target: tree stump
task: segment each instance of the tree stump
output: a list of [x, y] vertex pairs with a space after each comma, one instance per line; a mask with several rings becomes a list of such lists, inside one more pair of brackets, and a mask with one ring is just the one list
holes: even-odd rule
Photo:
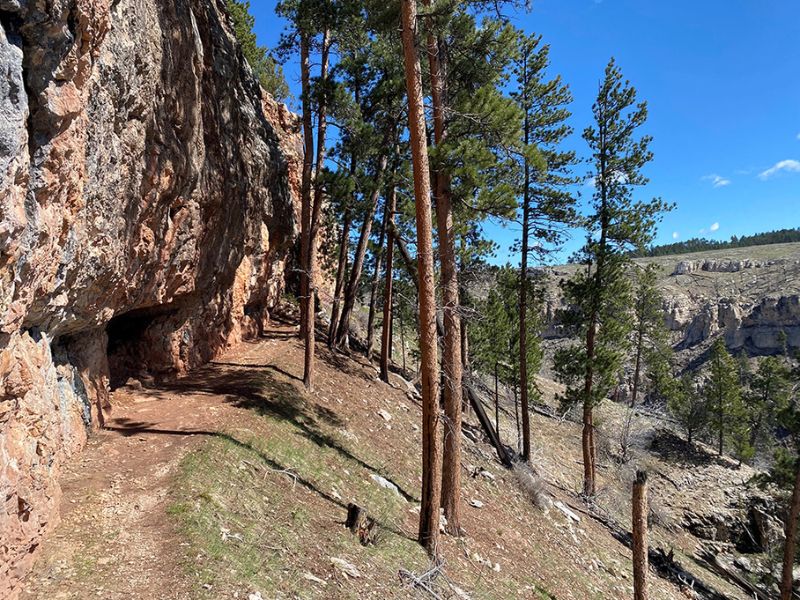
[[365, 509], [353, 503], [349, 503], [347, 510], [347, 517], [345, 525], [353, 534], [357, 536], [361, 544], [365, 546], [375, 544], [377, 540], [377, 524], [375, 520], [367, 515]]
[[639, 470], [636, 474], [636, 478], [633, 485], [632, 500], [632, 510], [633, 542], [632, 546], [634, 578], [634, 600], [647, 600], [648, 547], [647, 524], [648, 511], [647, 488], [647, 472]]

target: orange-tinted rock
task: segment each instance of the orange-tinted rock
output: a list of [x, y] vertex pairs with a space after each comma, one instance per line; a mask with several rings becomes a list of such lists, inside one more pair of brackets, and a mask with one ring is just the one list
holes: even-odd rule
[[230, 343], [258, 334], [282, 289], [285, 262], [297, 232], [297, 206], [302, 150], [297, 117], [262, 93], [236, 45], [220, 3], [209, 0], [51, 0], [47, 2], [0, 0], [0, 301], [0, 597], [7, 597], [33, 560], [40, 537], [56, 522], [59, 497], [57, 478], [61, 465], [81, 448], [91, 427], [108, 411], [109, 387], [133, 374], [170, 378], [214, 357]]

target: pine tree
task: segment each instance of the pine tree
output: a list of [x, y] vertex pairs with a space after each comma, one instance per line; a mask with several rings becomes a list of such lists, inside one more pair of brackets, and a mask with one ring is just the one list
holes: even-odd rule
[[800, 521], [800, 365], [794, 371], [791, 377], [792, 382], [790, 399], [779, 413], [779, 422], [788, 434], [783, 447], [778, 450], [771, 475], [773, 480], [784, 489], [791, 490], [788, 502], [787, 520], [785, 524], [786, 543], [784, 549], [781, 583], [781, 600], [791, 600], [793, 596], [794, 566], [796, 562], [798, 543], [798, 528]]
[[668, 402], [668, 409], [687, 434], [687, 441], [691, 446], [696, 435], [703, 432], [707, 427], [709, 414], [705, 396], [698, 387], [696, 378], [686, 373], [679, 381], [671, 380], [671, 385], [667, 384], [663, 389]]
[[649, 136], [635, 137], [636, 130], [647, 120], [646, 103], [636, 103], [636, 91], [623, 77], [613, 58], [606, 68], [593, 109], [595, 125], [586, 129], [583, 135], [592, 152], [594, 166], [592, 212], [585, 220], [588, 241], [578, 256], [587, 267], [585, 271], [565, 284], [565, 294], [572, 308], [570, 322], [584, 338], [582, 343], [557, 352], [555, 366], [560, 378], [567, 386], [565, 401], [581, 403], [583, 410], [582, 446], [584, 467], [584, 495], [594, 496], [596, 488], [596, 449], [594, 441], [593, 408], [606, 397], [619, 378], [627, 348], [630, 330], [629, 319], [632, 297], [628, 271], [631, 263], [630, 250], [643, 248], [652, 240], [656, 222], [661, 212], [670, 208], [658, 198], [647, 202], [633, 202], [632, 188], [648, 183], [641, 170], [652, 158]]
[[[299, 51], [302, 94], [301, 99], [304, 158], [301, 185], [300, 296], [301, 306], [300, 335], [304, 342], [304, 384], [307, 390], [313, 389], [316, 322], [315, 324], [316, 274], [318, 268], [317, 243], [323, 199], [323, 173], [327, 148], [326, 143], [328, 120], [328, 111], [331, 98], [330, 62], [333, 34], [341, 22], [340, 6], [331, 2], [300, 0], [281, 0], [275, 10], [290, 22], [289, 30], [284, 34], [281, 44], [284, 52], [291, 52], [299, 45]], [[316, 50], [319, 54], [319, 76], [312, 82], [311, 69], [311, 54]], [[317, 119], [315, 133], [313, 119], [315, 114]]]
[[748, 392], [744, 396], [745, 407], [748, 415], [750, 432], [749, 445], [754, 448], [771, 444], [774, 440], [774, 432], [778, 424], [778, 417], [787, 407], [790, 397], [789, 370], [781, 359], [777, 357], [767, 357], [760, 360], [756, 372], [752, 375]]
[[635, 407], [641, 388], [641, 380], [643, 372], [657, 373], [670, 354], [669, 340], [662, 309], [663, 299], [657, 287], [657, 267], [652, 264], [637, 272], [635, 295], [633, 309], [633, 370], [631, 384], [631, 395], [630, 406]]
[[393, 288], [394, 270], [393, 266], [394, 260], [395, 213], [397, 209], [397, 187], [393, 183], [387, 208], [388, 223], [386, 239], [386, 250], [383, 303], [383, 319], [381, 337], [380, 366], [380, 379], [389, 384], [389, 364], [391, 356], [393, 323], [394, 316], [393, 312], [394, 294]]
[[710, 417], [709, 424], [712, 431], [717, 436], [717, 448], [719, 455], [723, 454], [726, 441], [732, 441], [740, 452], [747, 452], [747, 446], [741, 439], [747, 435], [741, 428], [745, 418], [741, 387], [739, 383], [739, 373], [736, 363], [727, 350], [723, 338], [718, 338], [712, 346], [709, 362], [709, 377], [703, 390], [709, 407]]
[[478, 24], [479, 6], [455, 3], [438, 3], [430, 10], [431, 2], [426, 2], [426, 28], [434, 145], [431, 154], [432, 177], [434, 189], [443, 320], [442, 355], [445, 428], [442, 504], [447, 520], [448, 532], [457, 535], [460, 531], [461, 419], [463, 366], [458, 264], [456, 246], [459, 234], [472, 220], [485, 218], [485, 213], [473, 210], [496, 175], [509, 141], [516, 143], [519, 137], [515, 106], [502, 92], [505, 69], [513, 53], [514, 37], [512, 28], [497, 18], [485, 18]]
[[[351, 108], [340, 121], [345, 134], [339, 154], [343, 157], [349, 155], [355, 184], [354, 216], [361, 224], [350, 271], [343, 293], [342, 307], [334, 331], [333, 347], [345, 349], [350, 330], [350, 323], [357, 299], [375, 220], [375, 216], [379, 214], [380, 202], [387, 189], [386, 181], [395, 165], [391, 159], [394, 154], [400, 132], [400, 122], [403, 111], [403, 87], [402, 66], [396, 51], [396, 41], [389, 34], [380, 32], [373, 36], [350, 34], [355, 38], [348, 47], [347, 59], [339, 66], [351, 96]], [[367, 21], [353, 20], [352, 26], [359, 30], [367, 28]]]
[[226, 0], [227, 8], [233, 22], [235, 35], [241, 47], [243, 53], [262, 87], [275, 99], [279, 101], [286, 101], [289, 97], [289, 90], [281, 67], [266, 47], [259, 45], [253, 29], [255, 24], [255, 19], [250, 13], [250, 1]]
[[422, 487], [419, 532], [419, 540], [431, 556], [438, 556], [439, 524], [439, 512], [441, 501], [441, 436], [438, 410], [439, 388], [439, 369], [436, 344], [436, 310], [432, 231], [431, 191], [421, 69], [416, 47], [417, 35], [417, 0], [401, 0], [402, 41], [408, 104], [409, 136], [413, 167], [417, 238], [419, 317], [419, 343], [421, 354], [421, 380], [423, 413], [422, 442]]
[[[482, 372], [495, 374], [500, 383], [516, 390], [523, 380], [520, 376], [520, 362], [508, 358], [520, 356], [520, 319], [518, 295], [520, 278], [519, 271], [509, 264], [496, 270], [494, 283], [485, 300], [478, 305], [479, 316], [473, 329], [473, 357], [475, 366]], [[526, 347], [524, 366], [528, 373], [539, 372], [543, 356], [542, 348], [539, 342], [541, 321], [540, 317], [541, 297], [535, 286], [531, 285], [527, 290], [528, 296], [526, 303], [531, 310], [525, 322], [525, 333], [529, 342]], [[528, 396], [536, 399], [541, 395], [534, 378], [525, 378]], [[519, 441], [521, 445], [520, 451], [524, 450], [524, 434], [521, 433]]]
[[549, 46], [541, 44], [541, 37], [519, 34], [519, 54], [514, 65], [518, 88], [513, 95], [523, 115], [521, 164], [521, 211], [520, 268], [518, 296], [519, 318], [519, 351], [518, 355], [523, 447], [521, 460], [530, 461], [530, 449], [528, 347], [528, 299], [530, 292], [529, 254], [534, 250], [541, 256], [549, 249], [561, 242], [567, 226], [575, 221], [574, 198], [565, 188], [576, 181], [570, 171], [576, 162], [575, 152], [562, 150], [561, 145], [573, 130], [565, 123], [571, 114], [566, 107], [573, 100], [568, 88], [559, 77], [550, 80], [546, 79], [546, 71], [549, 65]]

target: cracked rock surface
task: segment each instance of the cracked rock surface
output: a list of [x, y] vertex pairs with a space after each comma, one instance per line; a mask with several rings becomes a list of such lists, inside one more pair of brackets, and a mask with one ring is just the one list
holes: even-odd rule
[[132, 376], [171, 378], [212, 358], [236, 341], [258, 334], [283, 285], [285, 264], [297, 232], [296, 202], [302, 150], [296, 117], [262, 92], [235, 43], [223, 2], [216, 0], [0, 0], [0, 379], [0, 597], [5, 597], [31, 565], [39, 539], [57, 520], [60, 468], [86, 441], [87, 429], [99, 423], [108, 407], [109, 389]]

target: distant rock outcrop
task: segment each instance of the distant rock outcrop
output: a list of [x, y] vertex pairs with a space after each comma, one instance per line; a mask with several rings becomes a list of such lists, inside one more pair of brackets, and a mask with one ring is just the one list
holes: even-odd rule
[[145, 371], [156, 377], [172, 377], [215, 356], [231, 342], [257, 333], [282, 289], [284, 263], [296, 234], [296, 198], [302, 149], [296, 117], [264, 96], [236, 44], [221, 2], [213, 0], [52, 0], [48, 1], [0, 0], [0, 378], [0, 597], [7, 597], [30, 564], [40, 536], [57, 521], [59, 467], [85, 442], [87, 429], [100, 421], [111, 384]]
[[683, 260], [677, 263], [673, 275], [685, 275], [700, 271], [722, 273], [731, 273], [740, 271], [751, 268], [758, 268], [772, 265], [774, 262], [769, 262], [755, 261], [747, 259], [743, 260], [725, 260], [704, 259], [700, 260]]
[[[672, 342], [677, 351], [679, 364], [695, 368], [702, 365], [706, 351], [717, 337], [722, 336], [730, 352], [744, 352], [751, 356], [761, 356], [800, 350], [800, 244], [792, 243], [729, 249], [686, 255], [682, 257], [668, 256], [637, 259], [638, 265], [655, 264], [660, 274], [658, 285], [662, 294], [665, 324], [672, 333]], [[565, 307], [559, 283], [573, 276], [581, 265], [563, 265], [546, 269], [544, 324], [545, 349], [551, 353], [571, 334], [559, 321], [559, 311]]]

